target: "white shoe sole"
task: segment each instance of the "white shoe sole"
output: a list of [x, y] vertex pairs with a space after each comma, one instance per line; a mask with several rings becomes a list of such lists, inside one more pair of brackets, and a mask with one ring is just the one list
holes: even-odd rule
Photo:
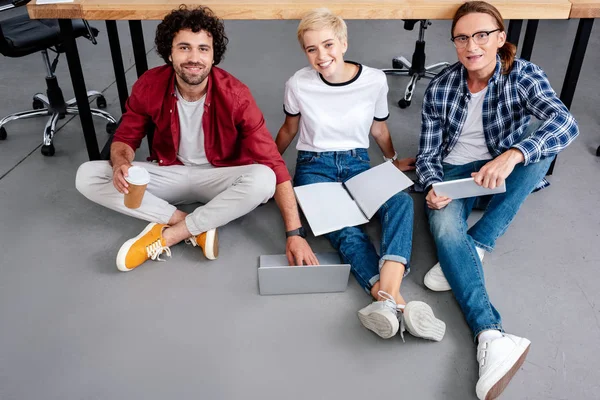
[[[433, 291], [441, 292], [444, 291], [450, 291], [451, 287], [446, 278], [438, 261], [427, 273], [424, 278], [424, 283], [427, 288]], [[483, 249], [476, 247], [476, 250], [482, 264], [486, 252]]]
[[484, 383], [481, 377], [478, 381], [476, 387], [476, 392], [479, 399], [486, 400], [493, 400], [500, 396], [509, 383], [512, 378], [520, 368], [524, 362], [529, 351], [531, 342], [525, 338], [520, 338], [518, 345], [508, 357], [496, 368], [488, 373]]
[[216, 260], [218, 256], [218, 235], [216, 229], [212, 229], [206, 232], [206, 239], [204, 249], [204, 253], [206, 258], [210, 260]]
[[128, 269], [125, 264], [126, 257], [131, 247], [136, 241], [142, 237], [152, 229], [157, 223], [149, 223], [146, 227], [140, 234], [133, 238], [128, 240], [123, 244], [119, 250], [117, 255], [116, 262], [117, 267], [120, 271], [127, 272], [135, 268]]
[[388, 339], [394, 336], [397, 332], [399, 327], [399, 323], [396, 317], [391, 320], [384, 315], [376, 312], [374, 312], [367, 314], [363, 313], [361, 309], [358, 313], [359, 319], [364, 327], [370, 330], [375, 333], [379, 336], [384, 339]]
[[439, 263], [438, 263], [428, 271], [424, 278], [424, 283], [427, 288], [433, 291], [441, 292], [444, 291], [450, 291], [451, 288], [442, 271]]
[[435, 341], [441, 341], [444, 336], [446, 328], [446, 324], [442, 321], [436, 318], [430, 306], [424, 302], [418, 301], [411, 301], [404, 307], [404, 322], [409, 333], [413, 336]]

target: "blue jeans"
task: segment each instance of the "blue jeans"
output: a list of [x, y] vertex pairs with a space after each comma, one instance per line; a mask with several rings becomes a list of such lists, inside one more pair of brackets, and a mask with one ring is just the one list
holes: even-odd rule
[[[489, 196], [453, 200], [442, 210], [433, 210], [425, 206], [431, 231], [437, 247], [438, 258], [444, 274], [450, 285], [469, 326], [475, 337], [483, 330], [492, 329], [502, 330], [500, 315], [491, 303], [485, 286], [483, 268], [474, 246], [476, 246], [491, 252], [494, 248], [496, 240], [506, 231], [523, 202], [545, 175], [554, 157], [550, 157], [528, 166], [518, 164], [506, 180], [506, 193]], [[445, 181], [471, 177], [471, 172], [476, 172], [489, 161], [479, 161], [461, 165], [443, 164], [444, 176]], [[467, 219], [473, 208], [486, 209], [479, 221], [468, 230]]]
[[[369, 294], [372, 287], [379, 279], [379, 272], [385, 260], [399, 262], [405, 265], [405, 276], [409, 271], [409, 263], [412, 247], [412, 235], [414, 211], [411, 197], [403, 192], [399, 192], [382, 205], [378, 212], [382, 227], [381, 250], [380, 258], [363, 227], [347, 227], [325, 235], [333, 246], [339, 253], [343, 262], [351, 265], [351, 270], [359, 283]], [[352, 177], [369, 169], [370, 165], [367, 149], [355, 149], [347, 151], [325, 152], [317, 152], [299, 151], [294, 179], [294, 186], [325, 182], [344, 182]]]

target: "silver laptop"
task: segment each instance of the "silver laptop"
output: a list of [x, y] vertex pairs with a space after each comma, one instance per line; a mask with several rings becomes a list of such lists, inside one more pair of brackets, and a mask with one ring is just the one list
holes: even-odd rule
[[348, 283], [350, 268], [350, 264], [342, 264], [338, 253], [333, 252], [329, 253], [316, 253], [320, 266], [289, 266], [286, 255], [261, 255], [259, 261], [258, 276], [260, 295], [289, 294], [339, 292], [345, 291]]

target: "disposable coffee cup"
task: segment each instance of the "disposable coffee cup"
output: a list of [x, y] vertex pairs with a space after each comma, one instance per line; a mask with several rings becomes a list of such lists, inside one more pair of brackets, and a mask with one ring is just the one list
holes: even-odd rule
[[147, 186], [150, 180], [150, 176], [148, 172], [145, 168], [137, 166], [133, 166], [128, 169], [128, 174], [125, 178], [129, 185], [128, 188], [128, 193], [124, 197], [124, 205], [131, 209], [136, 209], [140, 207]]

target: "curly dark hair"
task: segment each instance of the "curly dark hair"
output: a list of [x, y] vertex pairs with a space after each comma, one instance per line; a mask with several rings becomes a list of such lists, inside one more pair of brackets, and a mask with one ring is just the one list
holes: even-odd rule
[[164, 18], [162, 22], [158, 25], [155, 38], [156, 51], [163, 59], [167, 64], [172, 65], [169, 57], [172, 51], [172, 43], [175, 36], [180, 30], [189, 29], [195, 33], [203, 30], [209, 33], [213, 40], [214, 61], [214, 65], [218, 65], [223, 58], [229, 40], [225, 34], [223, 21], [216, 16], [214, 14], [210, 8], [201, 6], [193, 9], [189, 9], [183, 4], [176, 10], [174, 10]]

